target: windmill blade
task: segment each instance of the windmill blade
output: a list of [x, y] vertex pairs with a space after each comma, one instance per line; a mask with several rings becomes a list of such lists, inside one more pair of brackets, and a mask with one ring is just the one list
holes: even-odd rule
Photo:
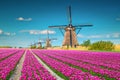
[[68, 25], [59, 25], [55, 26], [47, 26], [50, 28], [63, 28], [63, 29]]
[[78, 28], [77, 27], [78, 31], [76, 35], [78, 35], [80, 31], [82, 28]]
[[40, 44], [42, 42], [38, 42], [35, 44]]
[[69, 21], [70, 26], [72, 23], [71, 11], [71, 7], [70, 5], [68, 9]]
[[75, 25], [74, 27], [92, 27], [94, 25], [90, 24], [83, 24], [79, 25]]
[[63, 36], [64, 36], [64, 34], [61, 28], [59, 28], [59, 29]]
[[34, 45], [38, 44], [36, 43], [32, 44]]

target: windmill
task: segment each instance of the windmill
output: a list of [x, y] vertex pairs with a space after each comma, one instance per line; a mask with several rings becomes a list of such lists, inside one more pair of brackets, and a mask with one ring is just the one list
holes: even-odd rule
[[42, 48], [42, 43], [46, 43], [43, 41], [42, 42], [39, 38], [39, 40], [36, 44], [38, 45], [37, 48]]
[[[51, 28], [58, 28], [61, 32], [64, 37], [63, 43], [62, 46], [67, 46], [76, 47], [78, 45], [77, 36], [80, 31], [82, 28], [83, 27], [90, 27], [93, 25], [89, 24], [76, 25], [72, 25], [72, 20], [71, 11], [71, 7], [70, 5], [68, 9], [69, 17], [69, 24], [67, 25], [51, 26], [48, 27]], [[78, 30], [77, 35], [75, 31], [77, 28]], [[66, 30], [65, 31], [65, 33], [63, 33], [62, 29]]]
[[50, 40], [49, 35], [49, 31], [47, 29], [47, 36], [46, 43], [46, 47], [51, 47], [52, 46], [51, 43], [52, 40], [58, 40], [55, 38], [51, 38]]

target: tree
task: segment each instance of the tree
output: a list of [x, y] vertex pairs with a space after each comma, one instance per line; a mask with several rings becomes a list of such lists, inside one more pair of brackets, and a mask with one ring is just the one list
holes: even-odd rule
[[81, 45], [87, 47], [91, 45], [91, 41], [89, 40], [84, 41]]
[[114, 50], [114, 46], [115, 47], [113, 43], [110, 41], [99, 41], [97, 42], [96, 42], [92, 44], [91, 45], [89, 49], [92, 50], [104, 50], [109, 51]]

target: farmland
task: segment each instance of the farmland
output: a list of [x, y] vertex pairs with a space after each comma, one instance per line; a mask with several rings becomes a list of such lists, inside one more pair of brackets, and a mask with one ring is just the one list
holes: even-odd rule
[[99, 52], [85, 51], [67, 50], [47, 50], [29, 49], [12, 49], [8, 48], [8, 49], [3, 48], [5, 49], [0, 49], [0, 80], [120, 80], [120, 52]]

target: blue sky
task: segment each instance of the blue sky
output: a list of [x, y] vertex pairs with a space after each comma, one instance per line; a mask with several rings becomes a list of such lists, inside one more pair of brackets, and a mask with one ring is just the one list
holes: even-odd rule
[[57, 40], [56, 41], [52, 41], [52, 45], [57, 46], [61, 46], [63, 41], [63, 37], [59, 30], [58, 29], [49, 29], [48, 27], [48, 26], [61, 25], [67, 25], [68, 23], [68, 19], [67, 8], [70, 4], [71, 5], [72, 13], [72, 24], [75, 25], [80, 24], [84, 24], [89, 23], [95, 25], [92, 27], [87, 27], [83, 28], [77, 36], [78, 36], [78, 42], [81, 43], [85, 40], [90, 39], [92, 43], [93, 42], [100, 40], [108, 40], [113, 42], [116, 44], [120, 44], [120, 4], [119, 6], [120, 0], [0, 0], [0, 46], [15, 46], [20, 47], [18, 46], [26, 47], [35, 41], [36, 42], [37, 42], [39, 38], [44, 39], [47, 37], [46, 33], [48, 29], [50, 34], [50, 38], [57, 38]]

